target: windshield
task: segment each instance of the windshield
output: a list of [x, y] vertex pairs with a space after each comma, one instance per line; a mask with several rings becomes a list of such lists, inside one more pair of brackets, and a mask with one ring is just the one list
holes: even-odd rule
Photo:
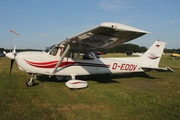
[[47, 53], [55, 46], [55, 44], [49, 47], [46, 47], [45, 51], [44, 49], [43, 51]]

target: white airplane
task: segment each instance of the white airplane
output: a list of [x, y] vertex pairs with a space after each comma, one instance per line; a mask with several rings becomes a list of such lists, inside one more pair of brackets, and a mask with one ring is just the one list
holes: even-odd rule
[[50, 47], [43, 51], [39, 52], [35, 51], [29, 52], [22, 52], [16, 53], [15, 48], [14, 48], [13, 52], [6, 53], [6, 56], [11, 59], [10, 75], [14, 60], [16, 60], [19, 69], [28, 73], [32, 75], [26, 83], [27, 86], [33, 86], [34, 82], [33, 79], [36, 74], [40, 74], [52, 76], [56, 76], [56, 78], [60, 80], [63, 79], [63, 76], [70, 76], [71, 80], [67, 81], [66, 84], [69, 88], [82, 88], [87, 87], [87, 82], [80, 80], [76, 80], [76, 76], [84, 75], [99, 74], [112, 74], [132, 72], [145, 72], [150, 70], [163, 71], [173, 71], [170, 67], [163, 68], [159, 68], [158, 65], [162, 55], [165, 45], [165, 43], [158, 40], [140, 57], [122, 58], [100, 58], [92, 52], [100, 48], [108, 49], [124, 43], [139, 37], [149, 32], [142, 30], [122, 24], [109, 22], [104, 22], [93, 28], [80, 34], [76, 35]]

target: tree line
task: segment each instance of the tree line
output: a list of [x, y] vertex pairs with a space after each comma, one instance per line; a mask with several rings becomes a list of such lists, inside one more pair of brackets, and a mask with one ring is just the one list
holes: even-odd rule
[[[31, 49], [16, 49], [16, 52], [29, 51], [41, 51], [43, 50]], [[3, 51], [7, 52], [14, 51], [9, 49], [0, 48], [0, 52], [3, 53]]]
[[115, 47], [108, 50], [107, 52], [114, 53], [126, 53], [128, 51], [137, 52], [141, 52], [139, 53], [144, 52], [148, 49], [147, 48], [143, 46], [139, 46], [135, 44], [122, 44], [120, 45], [119, 45]]
[[[99, 50], [101, 51], [105, 51], [111, 53], [126, 53], [127, 51], [136, 52], [143, 53], [141, 52], [146, 52], [147, 50], [148, 49], [144, 46], [140, 46], [135, 44], [123, 44], [119, 45], [115, 47], [110, 49], [105, 49], [107, 50], [103, 49]], [[178, 49], [169, 49], [165, 48], [164, 51], [166, 53], [180, 53], [180, 48]], [[41, 51], [43, 50], [31, 49], [18, 49], [15, 51], [19, 52], [24, 51]], [[11, 51], [8, 49], [0, 48], [0, 52], [6, 51], [7, 52]]]
[[[144, 46], [140, 46], [135, 44], [123, 44], [119, 45], [113, 48], [106, 50], [101, 50], [104, 51], [111, 53], [127, 53], [125, 52], [130, 51], [136, 53], [136, 52], [141, 53], [146, 52], [148, 48]], [[165, 48], [164, 51], [164, 53], [180, 53], [180, 48], [176, 49], [169, 49]]]

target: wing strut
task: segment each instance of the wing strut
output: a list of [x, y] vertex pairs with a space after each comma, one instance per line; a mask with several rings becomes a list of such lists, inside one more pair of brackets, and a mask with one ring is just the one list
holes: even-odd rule
[[68, 47], [67, 45], [66, 49], [63, 54], [60, 58], [58, 63], [57, 63], [55, 68], [52, 73], [53, 76], [56, 72], [56, 71], [64, 58], [67, 54], [70, 48], [70, 45], [68, 43]]

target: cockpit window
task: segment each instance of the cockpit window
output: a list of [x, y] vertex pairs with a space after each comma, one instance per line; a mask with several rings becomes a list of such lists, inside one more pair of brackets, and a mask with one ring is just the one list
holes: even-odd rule
[[58, 51], [59, 47], [55, 46], [57, 45], [53, 45], [49, 47], [47, 47], [44, 51], [44, 52], [49, 53], [51, 55], [56, 56], [56, 55]]
[[44, 49], [43, 51], [47, 53], [56, 45], [53, 45], [49, 47], [46, 47], [45, 51]]
[[94, 56], [90, 53], [80, 53], [80, 59], [85, 60], [93, 60], [94, 58]]
[[99, 58], [101, 57], [96, 54], [94, 55], [98, 58]]
[[91, 53], [79, 52], [69, 51], [68, 55], [66, 56], [73, 59], [87, 60], [93, 60], [94, 58], [94, 57]]
[[60, 47], [55, 47], [51, 49], [49, 53], [51, 55], [56, 56], [57, 52], [59, 48]]
[[70, 51], [69, 51], [67, 55], [67, 57], [71, 58], [72, 59], [78, 59], [78, 52]]

